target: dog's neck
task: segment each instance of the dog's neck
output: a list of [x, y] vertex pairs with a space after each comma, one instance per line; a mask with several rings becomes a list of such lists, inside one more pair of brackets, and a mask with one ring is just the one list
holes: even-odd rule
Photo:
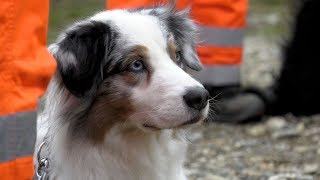
[[126, 129], [125, 132], [119, 127], [114, 127], [106, 134], [105, 143], [97, 145], [84, 142], [72, 142], [67, 145], [62, 133], [54, 139], [49, 146], [51, 150], [49, 158], [53, 161], [49, 176], [61, 179], [117, 179], [121, 180], [130, 179], [144, 180], [155, 179], [173, 179], [177, 180], [184, 179], [183, 166], [186, 148], [186, 143], [180, 137], [182, 132], [176, 132], [172, 130], [162, 130], [157, 132], [147, 133], [142, 133]]

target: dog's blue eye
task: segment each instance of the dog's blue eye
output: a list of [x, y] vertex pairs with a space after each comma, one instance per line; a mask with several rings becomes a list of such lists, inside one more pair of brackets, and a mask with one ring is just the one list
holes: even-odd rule
[[144, 67], [143, 62], [142, 60], [138, 60], [134, 61], [130, 66], [130, 69], [133, 71], [139, 71], [143, 70]]

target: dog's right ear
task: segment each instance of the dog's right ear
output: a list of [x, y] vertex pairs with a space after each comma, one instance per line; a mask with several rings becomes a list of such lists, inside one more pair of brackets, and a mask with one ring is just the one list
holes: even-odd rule
[[60, 39], [57, 43], [49, 47], [49, 50], [57, 61], [59, 71], [61, 75], [63, 83], [72, 94], [78, 97], [86, 96], [94, 94], [98, 85], [99, 85], [102, 80], [101, 74], [101, 70], [107, 59], [106, 55], [112, 34], [110, 26], [103, 22], [91, 21], [84, 21], [86, 22], [79, 23], [68, 29], [64, 35]]

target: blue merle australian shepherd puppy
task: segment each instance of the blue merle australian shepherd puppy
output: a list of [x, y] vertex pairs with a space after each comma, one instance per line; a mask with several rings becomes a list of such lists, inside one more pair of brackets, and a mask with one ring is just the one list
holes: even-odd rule
[[[185, 132], [190, 125], [204, 120], [207, 116], [209, 108], [208, 99], [208, 93], [201, 84], [187, 73], [193, 70], [201, 70], [201, 65], [195, 50], [195, 42], [196, 28], [194, 22], [188, 18], [188, 11], [177, 11], [170, 7], [159, 6], [147, 9], [105, 11], [77, 23], [65, 30], [54, 44], [50, 45], [49, 50], [56, 60], [58, 67], [49, 85], [46, 93], [39, 102], [36, 149], [45, 141], [39, 156], [49, 159], [49, 165], [46, 169], [48, 179], [70, 179], [141, 180], [182, 180], [186, 179], [183, 168], [187, 143], [184, 139]], [[35, 156], [35, 169], [39, 166]]]

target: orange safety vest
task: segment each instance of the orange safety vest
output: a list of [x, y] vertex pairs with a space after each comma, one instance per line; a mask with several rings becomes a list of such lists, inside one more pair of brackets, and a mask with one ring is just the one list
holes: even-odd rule
[[33, 154], [36, 135], [36, 114], [35, 112], [37, 99], [43, 94], [49, 80], [55, 69], [55, 62], [47, 50], [46, 44], [49, 4], [49, 0], [1, 0], [0, 7], [0, 67], [0, 180], [11, 180], [16, 179], [18, 180], [31, 179], [33, 175]]
[[[204, 66], [204, 68], [201, 72], [196, 74], [196, 77], [203, 83], [212, 86], [217, 86], [238, 85], [240, 81], [240, 66], [242, 59], [242, 43], [244, 31], [247, 7], [248, 3], [247, 0], [235, 0], [231, 1], [221, 0], [177, 0], [177, 5], [178, 9], [182, 9], [190, 5], [191, 5], [191, 18], [195, 19], [199, 26], [199, 36], [200, 43], [197, 49], [197, 51]], [[125, 8], [135, 8], [143, 6], [146, 7], [155, 5], [160, 3], [167, 2], [163, 0], [108, 0], [106, 7], [108, 9]]]

